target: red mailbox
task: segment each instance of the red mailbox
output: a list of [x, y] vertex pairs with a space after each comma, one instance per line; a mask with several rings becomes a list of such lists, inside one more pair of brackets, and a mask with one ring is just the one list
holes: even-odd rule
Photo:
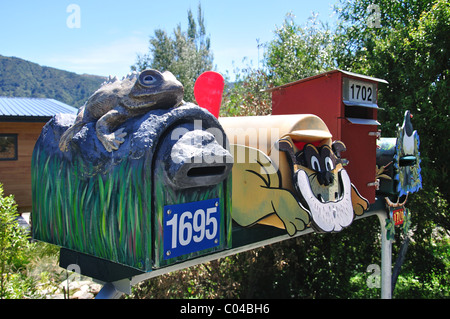
[[320, 117], [326, 124], [333, 136], [333, 140], [342, 140], [348, 148], [343, 156], [350, 162], [346, 168], [353, 183], [362, 195], [371, 203], [375, 203], [376, 145], [376, 139], [379, 135], [378, 131], [377, 110], [378, 112], [377, 97], [378, 83], [389, 83], [384, 80], [340, 70], [334, 70], [271, 89], [272, 95], [272, 115], [287, 114], [310, 113]]

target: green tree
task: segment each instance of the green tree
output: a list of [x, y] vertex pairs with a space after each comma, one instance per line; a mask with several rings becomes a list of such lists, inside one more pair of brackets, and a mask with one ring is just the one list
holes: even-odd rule
[[328, 71], [335, 68], [335, 60], [332, 54], [333, 35], [328, 26], [319, 20], [317, 14], [312, 15], [304, 26], [298, 25], [294, 22], [295, 16], [291, 13], [286, 15], [282, 26], [275, 30], [275, 38], [267, 44], [267, 52], [265, 56], [265, 62], [268, 74], [274, 86], [281, 85], [323, 72]]
[[202, 73], [213, 68], [213, 55], [210, 49], [210, 37], [206, 35], [206, 31], [202, 9], [199, 3], [197, 15], [197, 20], [195, 20], [190, 9], [188, 11], [188, 31], [183, 31], [180, 24], [174, 29], [172, 37], [165, 30], [159, 29], [155, 30], [154, 34], [149, 41], [149, 53], [142, 55], [138, 55], [136, 63], [131, 69], [140, 71], [147, 68], [151, 68], [163, 71], [167, 70], [173, 73], [178, 80], [184, 85], [185, 90], [184, 99], [190, 102], [195, 102], [193, 91], [195, 81]]
[[394, 136], [396, 123], [400, 121], [404, 110], [409, 109], [414, 116], [413, 122], [421, 138], [424, 184], [428, 187], [438, 187], [445, 199], [450, 197], [450, 188], [448, 167], [450, 140], [447, 132], [450, 122], [448, 115], [450, 110], [449, 81], [448, 83], [450, 58], [449, 48], [450, 14], [450, 3], [441, 0], [427, 1], [375, 1], [380, 11], [381, 28], [369, 27], [366, 22], [370, 13], [366, 10], [373, 0], [362, 0], [353, 2], [343, 2], [343, 7], [339, 10], [341, 23], [336, 43], [339, 66], [353, 71], [386, 79], [389, 83], [388, 87], [380, 90], [380, 105], [384, 110], [379, 112], [384, 135]]
[[276, 28], [274, 32], [275, 38], [264, 45], [267, 50], [264, 57], [264, 68], [255, 70], [251, 65], [236, 71], [236, 80], [234, 84], [229, 86], [225, 93], [222, 105], [222, 115], [246, 116], [251, 115], [266, 115], [271, 114], [271, 94], [264, 91], [272, 87], [281, 85], [336, 68], [332, 53], [333, 35], [328, 26], [320, 21], [317, 14], [313, 14], [304, 26], [295, 23], [295, 17], [292, 13], [288, 13], [281, 27]]
[[[379, 103], [382, 108], [379, 113], [383, 136], [395, 136], [396, 124], [402, 122], [402, 117], [405, 110], [410, 110], [414, 116], [413, 124], [419, 133], [423, 184], [424, 189], [410, 197], [408, 204], [412, 212], [414, 235], [414, 242], [411, 246], [402, 272], [416, 276], [423, 283], [432, 283], [433, 276], [444, 277], [450, 273], [448, 266], [439, 255], [434, 254], [430, 248], [439, 243], [440, 236], [436, 237], [436, 232], [440, 233], [439, 229], [448, 235], [450, 230], [448, 203], [450, 188], [448, 168], [450, 140], [448, 132], [450, 107], [449, 94], [449, 61], [450, 5], [448, 1], [436, 0], [416, 1], [359, 0], [351, 2], [341, 1], [338, 11], [340, 22], [335, 44], [335, 55], [341, 68], [389, 80], [389, 85], [379, 88]], [[371, 4], [376, 4], [379, 15], [379, 27], [375, 27], [368, 22], [374, 12], [368, 9]], [[422, 292], [417, 291], [416, 298]]]
[[243, 116], [266, 115], [271, 114], [271, 102], [270, 93], [264, 91], [272, 85], [266, 71], [262, 70], [256, 70], [249, 66], [245, 68], [238, 71], [234, 83], [228, 85], [223, 96], [221, 108], [220, 112], [220, 116]]

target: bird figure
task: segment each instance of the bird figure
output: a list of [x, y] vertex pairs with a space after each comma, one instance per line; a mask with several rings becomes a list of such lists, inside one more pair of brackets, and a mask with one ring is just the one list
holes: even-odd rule
[[415, 142], [415, 138], [414, 136], [415, 132], [412, 125], [411, 120], [413, 116], [412, 115], [408, 109], [405, 113], [404, 121], [402, 126], [401, 128], [403, 132], [403, 138], [402, 142], [403, 148], [403, 154], [406, 155], [414, 155]]

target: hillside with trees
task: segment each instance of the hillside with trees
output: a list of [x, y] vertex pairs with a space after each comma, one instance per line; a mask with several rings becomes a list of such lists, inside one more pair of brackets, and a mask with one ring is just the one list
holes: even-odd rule
[[44, 66], [15, 57], [6, 57], [0, 55], [0, 96], [21, 97], [50, 98], [57, 100], [78, 108], [83, 105], [90, 95], [96, 90], [105, 79], [104, 77], [84, 74], [80, 75], [75, 73]]

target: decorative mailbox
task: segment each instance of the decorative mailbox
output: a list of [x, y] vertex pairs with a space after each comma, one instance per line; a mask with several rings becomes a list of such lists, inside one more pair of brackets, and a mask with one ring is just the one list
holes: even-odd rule
[[389, 197], [401, 197], [409, 193], [413, 193], [417, 191], [422, 187], [422, 183], [420, 163], [420, 154], [419, 150], [420, 142], [418, 134], [413, 128], [411, 120], [412, 116], [409, 111], [406, 111], [402, 126], [398, 126], [397, 137], [391, 138], [381, 138], [377, 143], [378, 147], [376, 152], [377, 174], [380, 181], [380, 185], [377, 194], [383, 195]]
[[341, 157], [347, 148], [341, 141], [332, 141], [332, 136], [326, 125], [319, 117], [309, 114], [300, 115], [287, 115], [244, 117], [221, 118], [220, 121], [226, 132], [231, 145], [234, 160], [233, 173], [233, 188], [232, 217], [234, 222], [243, 227], [250, 227], [257, 224], [268, 225], [283, 229], [291, 236], [311, 226], [316, 232], [337, 232], [350, 225], [356, 215], [362, 215], [370, 204], [362, 197], [351, 183], [348, 175], [343, 166]]
[[349, 165], [345, 167], [351, 179], [362, 195], [371, 203], [375, 202], [375, 190], [376, 186], [375, 177], [376, 140], [379, 136], [377, 116], [378, 107], [377, 100], [378, 83], [388, 83], [384, 80], [339, 70], [334, 70], [271, 89], [272, 95], [272, 115], [308, 113], [317, 115], [325, 122], [334, 138], [343, 142], [348, 147], [344, 156]]
[[406, 206], [409, 194], [416, 192], [422, 188], [422, 181], [420, 163], [420, 154], [419, 150], [420, 142], [418, 133], [413, 129], [412, 122], [412, 114], [407, 110], [404, 115], [404, 120], [402, 126], [397, 125], [397, 136], [393, 138], [380, 138], [377, 144], [376, 160], [377, 166], [377, 178], [379, 181], [379, 187], [376, 194], [383, 200], [389, 211], [389, 217], [386, 221], [387, 238], [393, 239], [395, 232], [395, 226], [401, 227], [404, 233], [407, 233], [411, 224], [411, 212]]
[[[58, 245], [83, 257], [90, 256], [145, 272], [161, 267], [228, 248], [231, 243], [231, 182], [229, 178], [233, 162], [223, 130], [215, 117], [199, 106], [182, 101], [183, 87], [171, 73], [146, 70], [138, 74], [134, 72], [121, 80], [112, 79], [91, 96], [76, 118], [69, 115], [57, 115], [44, 127], [33, 152], [32, 174], [33, 194], [33, 234], [36, 239]], [[80, 265], [82, 272], [86, 270], [87, 265]]]

